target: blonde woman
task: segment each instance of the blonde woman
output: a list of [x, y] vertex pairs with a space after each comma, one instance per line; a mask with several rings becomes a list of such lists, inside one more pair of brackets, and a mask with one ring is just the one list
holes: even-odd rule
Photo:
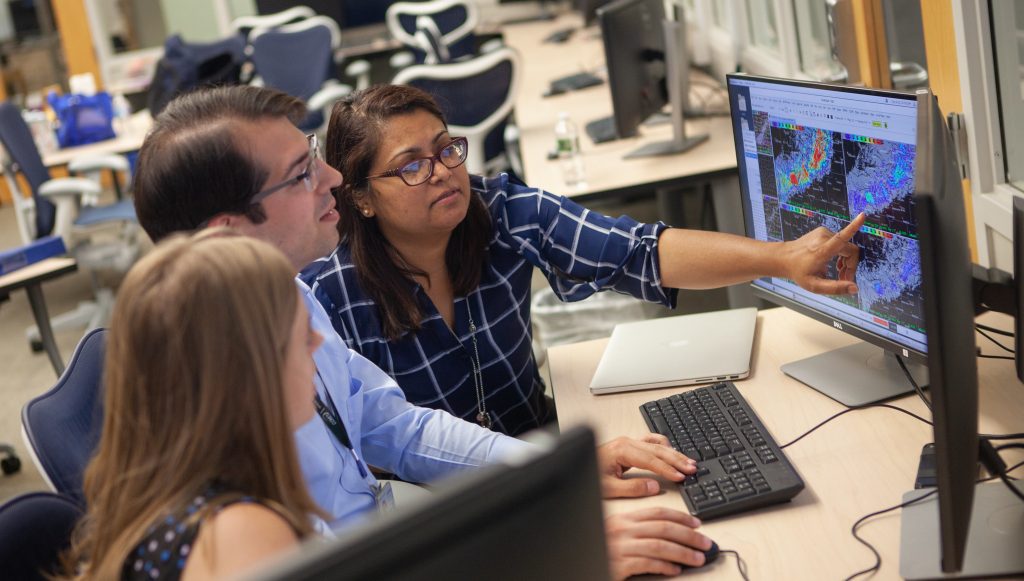
[[298, 465], [292, 432], [313, 417], [313, 353], [322, 339], [309, 327], [309, 318], [294, 281], [293, 265], [276, 249], [253, 238], [205, 235], [194, 238], [175, 237], [161, 244], [134, 267], [123, 283], [110, 327], [105, 365], [105, 419], [98, 451], [86, 471], [84, 485], [88, 508], [66, 560], [69, 574], [83, 579], [205, 579], [237, 574], [296, 547], [300, 539], [311, 534], [320, 509], [309, 496]]

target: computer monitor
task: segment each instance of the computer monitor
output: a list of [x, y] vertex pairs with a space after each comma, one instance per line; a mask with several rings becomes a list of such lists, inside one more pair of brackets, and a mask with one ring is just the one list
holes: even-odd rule
[[[925, 364], [928, 345], [925, 331], [917, 228], [913, 213], [914, 172], [917, 135], [917, 98], [912, 94], [734, 74], [727, 75], [747, 235], [762, 241], [791, 241], [820, 226], [837, 232], [863, 211], [868, 218], [853, 240], [861, 252], [856, 277], [859, 293], [853, 296], [825, 296], [806, 291], [790, 280], [772, 277], [753, 281], [753, 294], [795, 310], [862, 339], [859, 343], [782, 366], [784, 372], [843, 404], [855, 406], [891, 398], [914, 390], [894, 354], [901, 355], [920, 386], [927, 383]], [[835, 264], [828, 267], [828, 276], [836, 278]]]
[[581, 15], [583, 19], [583, 26], [588, 27], [594, 24], [597, 20], [597, 10], [603, 6], [614, 0], [575, 0], [575, 5], [577, 10]]
[[610, 580], [593, 433], [584, 427], [563, 433], [556, 446], [548, 446], [534, 455], [507, 464], [481, 468], [453, 484], [439, 486], [431, 498], [419, 504], [401, 507], [331, 542], [310, 544], [298, 555], [263, 572], [258, 580], [348, 580], [479, 579], [517, 581], [528, 579]]
[[[914, 198], [920, 248], [928, 365], [931, 382], [931, 401], [936, 460], [937, 494], [902, 509], [900, 576], [909, 579], [945, 577], [954, 573], [975, 577], [1024, 573], [1024, 504], [999, 481], [977, 485], [979, 456], [977, 355], [974, 334], [975, 298], [963, 194], [954, 145], [934, 95], [926, 89], [918, 92], [918, 146]], [[1014, 214], [1015, 238], [1024, 226], [1024, 206], [1017, 203]], [[903, 496], [906, 502], [928, 494], [928, 490], [916, 490]], [[1015, 246], [1020, 249], [1022, 238], [1015, 239]]]
[[689, 65], [684, 34], [685, 22], [666, 19], [664, 0], [619, 0], [598, 9], [613, 108], [613, 121], [616, 138], [635, 136], [641, 123], [671, 103], [670, 118], [673, 128], [673, 140], [648, 144], [627, 154], [626, 158], [654, 156], [683, 152], [708, 139], [706, 134], [687, 137], [683, 118], [689, 91]]

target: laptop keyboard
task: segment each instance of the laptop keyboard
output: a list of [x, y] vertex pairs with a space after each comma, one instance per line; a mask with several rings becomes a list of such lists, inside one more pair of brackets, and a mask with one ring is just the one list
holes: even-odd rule
[[803, 481], [748, 403], [731, 382], [724, 382], [644, 403], [640, 410], [650, 430], [666, 436], [676, 450], [697, 461], [698, 473], [686, 477], [680, 485], [680, 491], [690, 513], [702, 519], [715, 518], [790, 500], [805, 487]]

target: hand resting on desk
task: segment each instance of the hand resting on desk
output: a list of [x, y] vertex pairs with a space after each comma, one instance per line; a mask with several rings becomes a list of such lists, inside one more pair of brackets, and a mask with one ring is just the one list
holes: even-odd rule
[[693, 474], [696, 470], [696, 462], [671, 448], [666, 437], [659, 434], [648, 434], [639, 439], [620, 437], [600, 445], [597, 450], [598, 464], [601, 475], [603, 498], [637, 497], [650, 496], [660, 493], [660, 485], [656, 480], [649, 478], [623, 478], [625, 472], [632, 468], [644, 469], [675, 482], [682, 481], [686, 474]]

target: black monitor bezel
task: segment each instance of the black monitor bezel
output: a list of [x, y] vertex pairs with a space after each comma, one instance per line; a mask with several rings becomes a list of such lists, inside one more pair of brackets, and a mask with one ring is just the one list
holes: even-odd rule
[[[899, 343], [848, 321], [840, 320], [805, 304], [759, 286], [754, 281], [750, 284], [755, 296], [791, 309], [881, 348], [901, 355], [913, 362], [925, 364], [929, 361], [925, 352]], [[726, 75], [726, 88], [730, 93], [730, 112], [733, 119], [733, 131], [737, 160], [744, 160], [743, 142], [735, 121], [737, 113], [730, 89], [732, 80], [748, 80], [815, 89], [825, 89], [872, 96], [897, 98], [907, 101], [917, 101], [917, 96], [912, 92], [855, 87], [833, 83], [806, 81], [740, 73], [731, 73]], [[747, 236], [754, 237], [752, 207], [748, 196], [749, 188], [744, 171], [738, 171], [745, 229]]]

